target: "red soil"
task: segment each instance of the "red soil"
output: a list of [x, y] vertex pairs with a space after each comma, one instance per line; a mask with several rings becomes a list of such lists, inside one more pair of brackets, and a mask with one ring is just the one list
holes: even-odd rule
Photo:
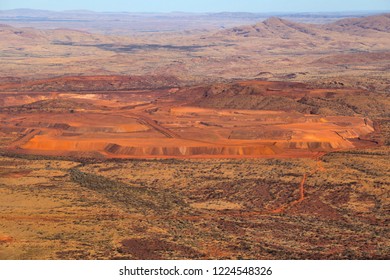
[[[202, 158], [285, 157], [314, 157], [317, 153], [354, 148], [356, 144], [350, 141], [351, 138], [357, 139], [373, 131], [372, 123], [360, 117], [325, 117], [285, 111], [223, 109], [197, 107], [185, 105], [192, 104], [195, 97], [174, 88], [165, 90], [78, 94], [70, 93], [53, 94], [53, 92], [39, 94], [39, 102], [7, 109], [0, 117], [1, 133], [19, 136], [7, 145], [7, 149], [20, 153], [52, 155], [97, 155], [110, 158]], [[256, 81], [243, 81], [238, 84], [244, 86], [249, 85], [262, 88], [265, 94], [276, 94], [268, 89], [278, 89], [277, 95], [285, 95], [302, 96], [306, 94], [323, 95], [324, 91], [308, 90], [303, 84]], [[89, 82], [99, 81], [104, 84], [108, 81], [118, 82], [139, 80], [132, 78], [121, 78], [120, 77], [73, 77], [26, 83], [21, 86], [65, 84], [70, 81], [72, 86]], [[19, 100], [31, 100], [24, 98], [24, 94], [18, 94]], [[13, 98], [11, 103], [17, 102]], [[31, 92], [25, 95], [32, 96]]]
[[13, 240], [13, 238], [9, 236], [1, 236], [0, 234], [0, 244], [7, 243], [11, 243]]

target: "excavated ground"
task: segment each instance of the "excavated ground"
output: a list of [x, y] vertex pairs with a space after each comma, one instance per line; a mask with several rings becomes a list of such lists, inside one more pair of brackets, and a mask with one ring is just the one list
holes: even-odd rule
[[[274, 82], [245, 81], [234, 85], [214, 85], [209, 88], [173, 88], [150, 90], [116, 91], [105, 91], [105, 87], [98, 88], [98, 92], [67, 92], [62, 90], [55, 92], [2, 92], [3, 102], [0, 113], [2, 148], [17, 153], [65, 156], [79, 155], [112, 158], [178, 158], [196, 157], [207, 158], [262, 157], [311, 157], [320, 152], [326, 152], [353, 148], [359, 146], [375, 145], [375, 142], [361, 140], [367, 135], [374, 132], [372, 121], [361, 116], [327, 116], [290, 109], [294, 106], [286, 105], [284, 110], [278, 107], [279, 98], [284, 98], [283, 102], [294, 102], [303, 98], [320, 98], [329, 94], [326, 90], [310, 89], [301, 84]], [[244, 99], [248, 96], [260, 98], [276, 98], [270, 106], [260, 109], [247, 104], [239, 104], [240, 100]], [[333, 92], [331, 97], [351, 95], [351, 89]], [[221, 105], [227, 98], [231, 98], [227, 106], [213, 106], [214, 103]], [[46, 84], [35, 82], [43, 88]], [[86, 79], [86, 85], [90, 84], [90, 80]], [[82, 87], [80, 79], [77, 84]]]

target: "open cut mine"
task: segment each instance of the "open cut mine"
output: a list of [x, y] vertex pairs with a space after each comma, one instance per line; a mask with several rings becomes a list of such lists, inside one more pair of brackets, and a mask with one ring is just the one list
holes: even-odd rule
[[[273, 82], [245, 81], [234, 84], [221, 84], [203, 88], [182, 88], [176, 91], [171, 89], [155, 91], [151, 90], [121, 92], [112, 95], [104, 92], [95, 93], [91, 91], [76, 96], [74, 92], [66, 92], [73, 85], [68, 81], [67, 86], [62, 93], [42, 92], [36, 95], [37, 101], [31, 102], [35, 92], [10, 94], [13, 98], [5, 99], [1, 113], [2, 132], [12, 139], [4, 148], [20, 153], [64, 156], [81, 153], [109, 158], [181, 158], [202, 157], [206, 158], [245, 157], [306, 157], [317, 153], [354, 148], [357, 140], [365, 137], [374, 131], [372, 120], [359, 116], [326, 116], [310, 114], [306, 109], [301, 112], [291, 111], [289, 107], [283, 110], [269, 110], [278, 105], [276, 100], [266, 108], [249, 108], [261, 104], [261, 100], [270, 96], [277, 98], [284, 97], [283, 102], [297, 103], [304, 98], [312, 98], [326, 96], [324, 92], [317, 89], [309, 89], [303, 84]], [[77, 86], [84, 83], [88, 85], [91, 80], [96, 81], [97, 77], [77, 78]], [[352, 90], [340, 90], [334, 94], [342, 96], [353, 94]], [[246, 96], [255, 98], [251, 104], [240, 104]], [[33, 85], [43, 85], [52, 81], [33, 82]], [[190, 95], [187, 92], [195, 90], [196, 94]]]

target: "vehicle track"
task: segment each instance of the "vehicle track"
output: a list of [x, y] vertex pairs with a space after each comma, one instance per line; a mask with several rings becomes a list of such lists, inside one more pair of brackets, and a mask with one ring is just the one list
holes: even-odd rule
[[142, 124], [151, 128], [162, 134], [168, 138], [180, 138], [180, 136], [179, 135], [164, 127], [160, 125], [155, 121], [151, 119], [141, 116], [138, 115], [136, 119]]
[[141, 124], [146, 126], [162, 134], [168, 138], [181, 138], [181, 136], [174, 132], [164, 127], [159, 124], [154, 120], [142, 115], [138, 114], [131, 113], [129, 114], [125, 114], [127, 115], [120, 114], [120, 116], [128, 117], [132, 118], [136, 120]]
[[316, 168], [311, 172], [309, 174], [305, 173], [304, 174], [301, 180], [299, 187], [299, 194], [300, 194], [299, 198], [286, 205], [284, 205], [276, 209], [272, 210], [271, 209], [271, 213], [282, 213], [289, 208], [304, 201], [305, 197], [305, 183], [308, 177], [314, 174], [319, 171], [323, 172], [327, 170], [323, 167], [321, 157], [325, 154], [320, 152], [315, 156], [316, 162]]
[[304, 186], [307, 178], [307, 174], [306, 173], [304, 174], [299, 186], [299, 191], [300, 195], [299, 198], [286, 205], [284, 205], [276, 209], [270, 211], [270, 213], [281, 213], [285, 212], [285, 210], [293, 206], [302, 202], [305, 198], [305, 191]]

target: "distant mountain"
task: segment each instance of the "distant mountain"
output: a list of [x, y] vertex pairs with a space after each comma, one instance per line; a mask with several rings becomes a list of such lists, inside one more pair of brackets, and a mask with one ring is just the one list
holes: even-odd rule
[[312, 23], [319, 24], [330, 23], [343, 18], [372, 15], [368, 12], [352, 13], [309, 13], [291, 14], [230, 12], [214, 13], [185, 13], [181, 12], [163, 13], [143, 13], [121, 12], [96, 12], [84, 10], [66, 11], [52, 11], [25, 9], [1, 10], [0, 4], [0, 23], [10, 24], [16, 27], [32, 27], [40, 29], [50, 29], [59, 28], [80, 29], [94, 33], [127, 35], [131, 32], [139, 32], [144, 33], [157, 32], [199, 30], [218, 30], [253, 24], [253, 23], [262, 21], [272, 16], [276, 16], [281, 17], [285, 20], [291, 20], [295, 22]]
[[31, 28], [15, 28], [11, 26], [4, 24], [0, 24], [0, 37], [8, 44], [12, 42], [13, 43], [37, 43], [48, 42], [47, 37], [44, 31]]
[[301, 36], [308, 37], [316, 36], [320, 36], [323, 31], [319, 25], [311, 24], [300, 23], [294, 22], [276, 17], [271, 17], [264, 21], [250, 26], [244, 26], [232, 28], [224, 31], [220, 32], [220, 34], [236, 36], [251, 37], [265, 37], [263, 38], [279, 37], [283, 39], [289, 39], [293, 37]]
[[108, 36], [103, 37], [102, 35], [88, 33], [88, 32], [63, 28], [54, 29], [50, 30], [46, 30], [31, 28], [19, 28], [13, 27], [9, 25], [4, 24], [0, 24], [0, 36], [3, 42], [0, 45], [25, 44], [27, 45], [34, 44], [44, 45], [46, 43], [51, 43], [55, 44], [58, 43], [65, 44], [75, 42], [83, 42], [98, 43], [104, 38], [105, 42], [107, 42]]
[[381, 32], [390, 33], [390, 14], [381, 14], [383, 15], [378, 15], [360, 18], [343, 19], [330, 24], [324, 25], [324, 29], [335, 31], [347, 33], [355, 35], [365, 35], [369, 32]]
[[379, 15], [357, 18], [350, 18], [344, 19], [328, 24], [317, 24], [299, 23], [276, 17], [271, 17], [254, 25], [241, 26], [227, 29], [218, 33], [220, 35], [234, 36], [251, 37], [276, 38], [288, 39], [295, 38], [306, 38], [311, 37], [313, 38], [329, 40], [340, 36], [340, 33], [347, 35], [377, 37], [390, 32], [390, 14]]
[[63, 19], [76, 18], [82, 16], [84, 17], [89, 16], [96, 16], [98, 13], [91, 11], [85, 10], [63, 11], [50, 11], [46, 10], [26, 9], [15, 9], [11, 10], [0, 10], [0, 17], [5, 19], [10, 18], [16, 18], [23, 19], [34, 18], [35, 20], [42, 19], [51, 19], [49, 18], [58, 19]]

